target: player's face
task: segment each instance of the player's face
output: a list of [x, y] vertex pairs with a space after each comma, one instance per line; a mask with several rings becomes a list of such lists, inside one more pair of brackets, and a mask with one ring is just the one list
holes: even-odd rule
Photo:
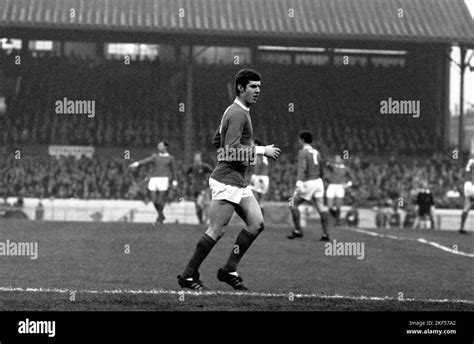
[[343, 162], [341, 157], [339, 155], [335, 155], [335, 163], [337, 164], [341, 164]]
[[158, 143], [157, 150], [158, 148], [159, 153], [165, 153], [166, 151], [166, 147], [164, 143], [163, 142], [159, 142], [161, 143]]
[[240, 93], [239, 98], [248, 106], [256, 103], [257, 100], [259, 96], [261, 87], [261, 81], [249, 81], [244, 91]]
[[202, 161], [202, 156], [200, 154], [196, 154], [195, 156], [194, 154], [194, 161], [196, 164], [200, 164]]

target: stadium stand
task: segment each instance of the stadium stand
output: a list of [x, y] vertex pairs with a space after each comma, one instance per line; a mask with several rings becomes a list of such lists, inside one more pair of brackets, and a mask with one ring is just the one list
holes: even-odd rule
[[[297, 133], [302, 128], [311, 128], [317, 136], [317, 145], [325, 156], [347, 150], [351, 154], [350, 164], [355, 173], [359, 205], [371, 205], [384, 198], [408, 197], [420, 179], [425, 178], [432, 184], [435, 197], [441, 206], [449, 206], [445, 196], [452, 186], [463, 183], [458, 166], [434, 153], [441, 150], [441, 139], [434, 126], [425, 126], [429, 116], [418, 119], [396, 117], [388, 118], [380, 115], [380, 100], [390, 97], [425, 99], [423, 89], [414, 89], [418, 82], [408, 81], [405, 66], [385, 67], [369, 65], [338, 66], [296, 65], [288, 66], [272, 63], [262, 63], [258, 67], [264, 77], [264, 91], [259, 102], [252, 111], [256, 136], [267, 142], [276, 143], [285, 152], [294, 152]], [[171, 144], [172, 150], [182, 167], [183, 140], [180, 139], [184, 124], [175, 105], [184, 99], [184, 74], [180, 65], [156, 60], [133, 61], [125, 66], [122, 60], [89, 59], [73, 56], [61, 57], [43, 53], [24, 57], [30, 60], [17, 72], [22, 77], [20, 92], [14, 99], [6, 118], [7, 134], [6, 141], [13, 147], [24, 145], [88, 145], [100, 147], [153, 147], [159, 139], [166, 138]], [[77, 198], [144, 198], [145, 170], [133, 176], [123, 161], [85, 158], [78, 160], [71, 158], [56, 160], [45, 157], [16, 161], [11, 157], [6, 159], [0, 174], [4, 184], [0, 194], [7, 196]], [[213, 155], [210, 142], [224, 110], [229, 104], [233, 90], [229, 78], [240, 66], [200, 64], [195, 67], [194, 95], [196, 100], [194, 110], [195, 147]], [[294, 162], [287, 153], [271, 169], [271, 186], [268, 199], [278, 201], [291, 198], [295, 175]], [[63, 116], [55, 114], [55, 102], [64, 97], [71, 99], [95, 99], [96, 115], [93, 119], [83, 115]], [[388, 156], [419, 156], [409, 162], [388, 162]], [[181, 169], [179, 194], [188, 196], [187, 183]], [[289, 112], [288, 99], [294, 99], [295, 109]], [[3, 53], [1, 59], [5, 61], [13, 57]], [[427, 100], [423, 111], [431, 111]]]
[[[184, 74], [179, 65], [153, 61], [136, 61], [124, 66], [123, 61], [82, 59], [73, 57], [62, 58], [54, 57], [29, 57], [33, 62], [20, 71], [21, 89], [7, 116], [7, 142], [13, 145], [24, 144], [48, 144], [151, 147], [160, 138], [166, 136], [178, 152], [184, 149], [181, 139], [177, 139], [183, 131], [184, 124], [176, 104], [184, 101]], [[255, 107], [253, 119], [256, 132], [265, 142], [274, 142], [286, 150], [294, 148], [292, 142], [301, 128], [313, 128], [318, 137], [332, 153], [348, 149], [351, 153], [380, 154], [431, 154], [441, 148], [441, 138], [432, 126], [426, 126], [429, 115], [413, 121], [410, 116], [402, 115], [389, 118], [380, 115], [380, 99], [396, 98], [401, 99], [421, 99], [424, 113], [430, 111], [430, 101], [423, 101], [425, 93], [401, 85], [408, 84], [404, 67], [379, 67], [345, 66], [332, 68], [300, 65], [294, 66], [264, 64], [259, 66], [267, 86], [261, 100]], [[193, 110], [195, 130], [199, 134], [194, 146], [209, 150], [211, 138], [230, 99], [227, 93], [229, 78], [237, 70], [236, 66], [200, 65], [196, 68], [194, 91], [197, 101]], [[81, 115], [60, 117], [55, 114], [55, 101], [65, 99], [95, 99], [97, 117], [91, 119]], [[295, 99], [290, 103], [297, 104], [293, 112], [289, 111], [288, 99]]]

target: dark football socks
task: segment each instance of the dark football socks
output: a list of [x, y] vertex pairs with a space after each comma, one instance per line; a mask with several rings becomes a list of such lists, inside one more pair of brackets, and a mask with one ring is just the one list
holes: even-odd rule
[[153, 202], [154, 206], [158, 214], [158, 218], [162, 220], [162, 219], [166, 218], [164, 216], [164, 212], [163, 212], [165, 204], [163, 203], [157, 202]]
[[329, 235], [328, 228], [330, 219], [329, 212], [325, 211], [324, 211], [320, 213], [321, 221], [322, 226], [323, 236], [328, 237], [329, 237]]
[[203, 218], [202, 220], [203, 214], [203, 209], [199, 207], [198, 207], [196, 211], [196, 214], [198, 218], [199, 222], [199, 224], [202, 224], [203, 222]]
[[191, 278], [198, 270], [200, 266], [204, 260], [208, 255], [217, 242], [212, 238], [205, 233], [201, 238], [197, 244], [196, 248], [191, 259], [182, 275], [185, 278]]
[[248, 249], [256, 238], [257, 236], [253, 235], [244, 229], [237, 236], [235, 244], [232, 250], [231, 254], [226, 264], [223, 269], [227, 272], [235, 272], [240, 261], [243, 256]]
[[463, 230], [464, 228], [465, 222], [467, 218], [468, 212], [464, 211], [462, 212], [461, 221], [461, 225], [460, 229]]
[[290, 208], [294, 225], [295, 231], [300, 232], [302, 232], [301, 228], [300, 219], [300, 212], [298, 208], [296, 207], [294, 208]]

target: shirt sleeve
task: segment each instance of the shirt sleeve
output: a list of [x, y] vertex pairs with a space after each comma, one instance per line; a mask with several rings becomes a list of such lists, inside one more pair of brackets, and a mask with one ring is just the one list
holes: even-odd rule
[[152, 156], [151, 154], [151, 156], [144, 159], [138, 161], [138, 164], [142, 165], [154, 161], [154, 160], [156, 156], [154, 153]]
[[175, 161], [174, 157], [171, 156], [170, 162], [171, 178], [172, 181], [176, 180], [175, 167]]
[[318, 150], [317, 155], [317, 156], [319, 167], [319, 173], [321, 178], [325, 177], [324, 176], [324, 169], [325, 163], [322, 159], [320, 152]]
[[221, 144], [221, 137], [220, 130], [220, 126], [219, 126], [216, 131], [213, 138], [212, 143], [212, 144], [216, 149], [220, 148]]

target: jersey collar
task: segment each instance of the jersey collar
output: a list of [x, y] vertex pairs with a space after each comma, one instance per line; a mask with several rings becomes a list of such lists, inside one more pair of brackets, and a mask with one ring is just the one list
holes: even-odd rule
[[239, 99], [236, 97], [234, 101], [234, 103], [238, 105], [243, 109], [247, 111], [251, 110], [249, 109], [251, 108], [247, 107], [241, 103]]
[[306, 144], [306, 142], [303, 146], [303, 149], [313, 149], [313, 148], [310, 144]]
[[165, 157], [169, 156], [169, 153], [158, 153], [159, 156]]

